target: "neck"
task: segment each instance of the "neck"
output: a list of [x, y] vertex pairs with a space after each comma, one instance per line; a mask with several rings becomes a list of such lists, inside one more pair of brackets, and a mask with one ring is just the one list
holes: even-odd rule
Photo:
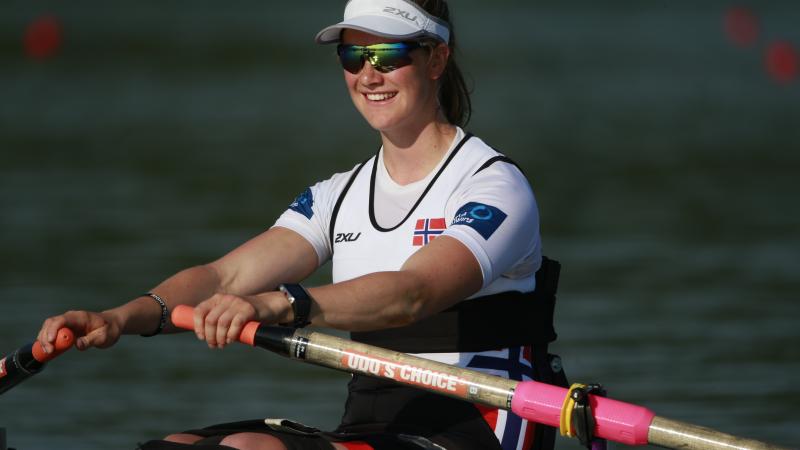
[[456, 127], [444, 120], [430, 121], [424, 126], [414, 131], [398, 132], [381, 132], [384, 163], [389, 174], [396, 183], [404, 185], [418, 181], [426, 177], [438, 164], [449, 149], [456, 134]]

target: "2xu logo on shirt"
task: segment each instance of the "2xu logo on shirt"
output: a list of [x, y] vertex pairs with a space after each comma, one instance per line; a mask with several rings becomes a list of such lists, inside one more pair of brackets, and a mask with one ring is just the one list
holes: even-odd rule
[[349, 350], [346, 349], [341, 361], [344, 366], [358, 372], [383, 378], [393, 379], [404, 384], [411, 384], [446, 393], [450, 393], [462, 397], [469, 393], [475, 395], [478, 387], [469, 386], [466, 381], [456, 376], [406, 364], [402, 364]]
[[334, 243], [351, 242], [355, 242], [360, 237], [361, 233], [357, 233], [338, 233], [336, 234]]

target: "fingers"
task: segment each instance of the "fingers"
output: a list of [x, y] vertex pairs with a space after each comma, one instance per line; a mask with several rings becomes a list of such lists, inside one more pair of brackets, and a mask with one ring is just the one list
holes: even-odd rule
[[86, 330], [91, 330], [91, 320], [90, 313], [83, 311], [69, 311], [63, 314], [46, 319], [39, 334], [38, 339], [45, 353], [52, 353], [55, 349], [55, 341], [59, 329], [66, 327], [71, 329], [76, 335], [80, 336], [86, 333]]
[[216, 337], [217, 333], [218, 319], [222, 312], [219, 307], [214, 307], [206, 316], [204, 324], [206, 341], [210, 348], [221, 348], [218, 344]]
[[241, 334], [244, 326], [249, 320], [245, 319], [245, 317], [241, 315], [237, 315], [232, 319], [231, 324], [226, 337], [226, 342], [231, 343], [239, 340]]
[[37, 337], [45, 353], [52, 353], [55, 349], [55, 340], [59, 329], [66, 327], [73, 331], [77, 337], [75, 344], [80, 351], [92, 347], [105, 348], [115, 343], [119, 337], [119, 333], [102, 314], [85, 311], [69, 311], [63, 314], [46, 319]]
[[76, 348], [82, 351], [87, 349], [97, 343], [105, 342], [103, 341], [107, 335], [107, 327], [102, 327], [91, 332], [84, 336], [80, 337], [76, 340]]
[[66, 319], [62, 314], [61, 316], [57, 316], [46, 319], [36, 338], [40, 343], [45, 353], [52, 353], [54, 350], [54, 343], [58, 329], [64, 327], [66, 323]]
[[80, 350], [85, 350], [91, 347], [104, 348], [110, 347], [112, 345], [117, 341], [119, 336], [113, 333], [112, 327], [108, 324], [107, 324], [95, 329], [84, 336], [76, 340], [76, 347]]
[[248, 299], [239, 296], [218, 294], [214, 296], [197, 306], [194, 313], [194, 321], [195, 329], [198, 339], [205, 340], [210, 348], [222, 348], [238, 339], [243, 327], [247, 322], [256, 319], [256, 310]]
[[232, 313], [229, 311], [224, 311], [219, 317], [217, 321], [216, 334], [216, 338], [217, 346], [221, 348], [230, 343], [227, 339], [227, 334], [230, 327]]
[[[199, 339], [205, 340], [210, 348], [222, 348], [226, 344], [225, 339], [219, 339], [227, 329], [228, 322], [227, 316], [221, 321], [222, 316], [226, 313], [230, 303], [236, 301], [225, 296], [215, 296], [200, 305], [200, 314], [204, 314], [199, 325], [200, 331], [198, 334]], [[198, 328], [198, 313], [196, 308], [195, 315], [195, 321], [196, 331]]]
[[193, 318], [194, 324], [194, 330], [198, 339], [201, 340], [205, 340], [205, 318], [208, 313], [214, 306], [210, 303], [213, 298], [201, 303], [194, 308]]

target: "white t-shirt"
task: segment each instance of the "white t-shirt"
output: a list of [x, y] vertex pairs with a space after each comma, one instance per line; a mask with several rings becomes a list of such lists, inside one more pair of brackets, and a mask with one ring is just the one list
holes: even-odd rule
[[517, 167], [505, 161], [497, 161], [482, 169], [483, 164], [503, 156], [475, 136], [467, 138], [460, 128], [451, 148], [437, 167], [423, 180], [402, 187], [390, 179], [379, 154], [367, 161], [352, 182], [337, 213], [333, 233], [329, 229], [335, 206], [343, 190], [358, 166], [346, 173], [340, 173], [305, 190], [276, 221], [275, 225], [295, 230], [315, 248], [320, 265], [332, 257], [334, 283], [378, 271], [399, 270], [408, 257], [423, 245], [441, 235], [453, 237], [469, 248], [480, 265], [483, 277], [482, 289], [472, 297], [477, 297], [510, 290], [529, 292], [535, 289], [534, 275], [541, 262], [541, 245], [537, 204], [529, 183]]

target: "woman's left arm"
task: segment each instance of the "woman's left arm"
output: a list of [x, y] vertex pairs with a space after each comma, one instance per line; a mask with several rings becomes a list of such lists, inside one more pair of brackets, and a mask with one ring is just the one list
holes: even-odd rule
[[471, 251], [455, 238], [443, 236], [434, 240], [413, 254], [398, 271], [377, 272], [343, 282], [308, 289], [315, 301], [312, 306], [311, 320], [314, 325], [354, 331], [366, 331], [406, 325], [445, 309], [475, 293], [481, 288], [483, 281], [480, 265]]

